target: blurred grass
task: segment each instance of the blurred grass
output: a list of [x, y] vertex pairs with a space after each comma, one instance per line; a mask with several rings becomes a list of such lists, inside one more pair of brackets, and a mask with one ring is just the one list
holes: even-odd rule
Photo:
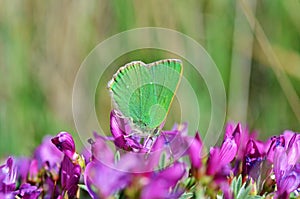
[[[28, 155], [41, 140], [45, 134], [55, 134], [63, 129], [72, 132], [80, 144], [72, 118], [72, 88], [76, 73], [82, 61], [97, 44], [116, 33], [133, 28], [148, 26], [155, 26], [169, 28], [183, 32], [203, 45], [210, 54], [220, 70], [226, 90], [228, 92], [230, 78], [236, 1], [230, 0], [219, 1], [215, 0], [192, 0], [188, 2], [180, 1], [121, 1], [117, 0], [85, 1], [54, 0], [50, 1], [34, 1], [2, 0], [0, 4], [0, 150], [0, 156], [11, 154], [22, 155]], [[272, 134], [278, 134], [285, 129], [300, 131], [300, 123], [296, 118], [281, 88], [268, 60], [255, 40], [253, 50], [248, 113], [248, 124], [251, 129], [259, 129], [262, 139]], [[300, 65], [300, 28], [299, 1], [289, 0], [268, 0], [257, 1], [256, 16], [293, 85], [299, 97], [300, 91], [299, 69]], [[185, 73], [197, 91], [198, 98], [202, 99], [201, 115], [204, 115], [200, 128], [205, 128], [210, 115], [208, 95], [200, 77], [194, 77], [192, 70]], [[96, 107], [105, 107], [106, 113], [98, 113], [99, 121], [108, 127], [109, 102], [96, 102]], [[158, 60], [160, 55], [141, 53], [133, 56], [141, 56], [140, 60], [151, 61]], [[116, 68], [130, 59], [130, 54], [116, 61], [114, 67]], [[100, 88], [95, 100], [100, 99], [99, 95], [105, 94], [106, 90]], [[109, 79], [114, 70], [110, 70], [105, 78]]]

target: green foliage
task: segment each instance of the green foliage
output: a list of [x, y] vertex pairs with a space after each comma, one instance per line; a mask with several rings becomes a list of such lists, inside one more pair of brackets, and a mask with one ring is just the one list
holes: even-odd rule
[[166, 167], [168, 163], [167, 160], [167, 155], [165, 151], [163, 152], [162, 153], [160, 157], [159, 164], [158, 166], [160, 170], [161, 169], [162, 169]]
[[120, 158], [120, 152], [118, 151], [116, 151], [115, 155], [114, 153], [114, 158], [115, 164], [119, 162]]
[[244, 183], [242, 183], [242, 177], [241, 175], [237, 177], [235, 177], [232, 181], [232, 182], [230, 186], [233, 193], [235, 199], [255, 199], [264, 198], [264, 197], [257, 195], [251, 195], [251, 193], [250, 193], [253, 188], [253, 185], [246, 182]]
[[194, 193], [183, 193], [185, 194], [181, 195], [180, 199], [189, 199], [194, 198]]

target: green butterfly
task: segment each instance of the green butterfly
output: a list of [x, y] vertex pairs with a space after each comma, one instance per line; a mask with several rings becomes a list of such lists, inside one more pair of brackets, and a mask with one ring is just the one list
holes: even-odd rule
[[143, 131], [152, 131], [160, 126], [165, 120], [179, 84], [183, 71], [182, 61], [177, 59], [165, 59], [167, 60], [162, 60], [148, 64], [138, 61], [131, 62], [120, 68], [109, 82], [108, 87], [110, 91], [112, 99], [116, 107], [122, 114], [124, 116], [131, 119], [133, 123]]

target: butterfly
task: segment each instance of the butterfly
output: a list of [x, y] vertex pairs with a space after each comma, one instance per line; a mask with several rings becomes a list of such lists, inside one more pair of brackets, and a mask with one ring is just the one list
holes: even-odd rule
[[183, 71], [182, 61], [178, 59], [166, 59], [147, 64], [140, 61], [133, 61], [118, 69], [118, 71], [114, 74], [112, 79], [108, 83], [108, 88], [111, 94], [112, 100], [117, 110], [125, 117], [130, 118], [134, 125], [138, 127], [141, 131], [146, 132], [152, 131], [159, 128], [164, 122], [170, 109], [170, 107], [175, 95], [181, 79]]

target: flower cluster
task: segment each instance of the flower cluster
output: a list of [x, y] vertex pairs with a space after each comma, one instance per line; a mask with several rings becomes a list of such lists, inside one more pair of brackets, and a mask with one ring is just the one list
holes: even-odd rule
[[32, 157], [8, 157], [4, 164], [0, 166], [0, 198], [20, 198], [29, 199], [44, 198], [48, 199], [77, 198], [140, 198], [144, 199], [175, 198], [222, 198], [226, 199], [241, 198], [276, 198], [280, 199], [297, 198], [300, 185], [300, 135], [291, 131], [285, 131], [282, 135], [272, 137], [265, 141], [257, 140], [257, 133], [249, 133], [248, 129], [240, 125], [228, 124], [225, 130], [224, 137], [221, 145], [207, 149], [198, 132], [193, 136], [189, 136], [187, 124], [175, 125], [172, 130], [167, 131], [161, 130], [156, 130], [150, 134], [146, 135], [135, 128], [127, 119], [120, 116], [117, 111], [113, 110], [110, 118], [111, 136], [105, 136], [94, 133], [94, 137], [89, 140], [91, 150], [84, 149], [81, 156], [76, 150], [74, 140], [69, 132], [61, 132], [54, 137], [45, 137], [41, 145], [36, 148]]

